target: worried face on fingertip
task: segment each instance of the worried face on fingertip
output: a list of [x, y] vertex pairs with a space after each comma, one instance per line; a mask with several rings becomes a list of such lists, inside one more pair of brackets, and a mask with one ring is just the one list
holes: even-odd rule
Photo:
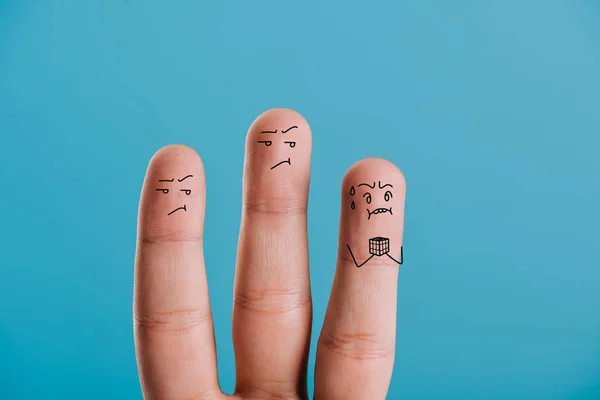
[[293, 130], [298, 129], [298, 125], [292, 125], [281, 130], [276, 129], [272, 130], [264, 130], [260, 131], [261, 140], [258, 140], [258, 144], [267, 148], [271, 148], [274, 146], [284, 146], [289, 152], [286, 151], [288, 157], [281, 160], [269, 168], [272, 170], [284, 166], [292, 166], [292, 152], [296, 145], [296, 141], [284, 136]]
[[187, 175], [177, 180], [177, 184], [175, 184], [175, 178], [167, 179], [163, 179], [159, 180], [160, 187], [155, 189], [156, 191], [169, 196], [173, 197], [178, 196], [176, 200], [180, 200], [181, 204], [180, 206], [172, 210], [168, 211], [167, 215], [172, 215], [179, 211], [188, 212], [186, 201], [185, 203], [185, 197], [191, 195], [192, 191], [187, 184], [177, 185], [183, 183], [187, 179], [193, 178], [193, 175]]
[[[371, 182], [363, 182], [358, 184], [356, 189], [353, 185], [350, 190], [350, 192], [352, 199], [350, 206], [353, 211], [357, 209], [366, 211], [366, 215], [368, 220], [376, 216], [393, 216], [393, 211], [391, 203], [393, 196], [393, 185], [382, 181], [375, 181]], [[362, 191], [362, 195], [357, 196], [357, 188]]]
[[[351, 212], [359, 212], [358, 217], [366, 219], [368, 224], [373, 224], [372, 220], [386, 219], [393, 218], [394, 213], [392, 205], [393, 193], [394, 185], [385, 181], [380, 180], [376, 181], [361, 182], [351, 186], [349, 192], [351, 200], [350, 205]], [[356, 267], [360, 268], [376, 257], [386, 257], [398, 264], [403, 264], [403, 250], [402, 245], [400, 251], [400, 260], [396, 260], [390, 253], [391, 247], [391, 239], [387, 236], [382, 236], [380, 232], [376, 232], [380, 234], [369, 238], [368, 245], [369, 257], [365, 260], [361, 261], [357, 259], [350, 244], [346, 245]], [[380, 224], [376, 223], [372, 226], [379, 230]]]

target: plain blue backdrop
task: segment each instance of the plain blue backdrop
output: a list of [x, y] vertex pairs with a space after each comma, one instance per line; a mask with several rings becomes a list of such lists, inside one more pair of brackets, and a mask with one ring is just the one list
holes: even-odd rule
[[[314, 339], [320, 332], [335, 267], [341, 179], [347, 168], [361, 157], [378, 156], [391, 160], [404, 171], [408, 185], [405, 234], [405, 262], [400, 273], [396, 364], [389, 399], [600, 399], [600, 155], [600, 3], [596, 1], [215, 1], [186, 0], [22, 1], [0, 0], [0, 381], [1, 399], [141, 399], [132, 336], [132, 289], [137, 205], [147, 162], [157, 149], [169, 143], [186, 143], [202, 154], [207, 174], [206, 262], [216, 327], [221, 387], [231, 393], [235, 381], [231, 329], [232, 290], [239, 219], [244, 138], [248, 126], [259, 113], [273, 107], [292, 107], [306, 116], [315, 133], [309, 211], [309, 234], [314, 306]], [[315, 349], [313, 344], [309, 369], [311, 392]]]

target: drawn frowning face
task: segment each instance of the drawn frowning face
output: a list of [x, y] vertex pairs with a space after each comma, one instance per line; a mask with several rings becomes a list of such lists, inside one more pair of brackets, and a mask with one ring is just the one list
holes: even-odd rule
[[[279, 139], [276, 142], [277, 136], [270, 136], [273, 135], [278, 135], [278, 130], [264, 130], [260, 132], [262, 137], [264, 134], [264, 140], [258, 140], [258, 144], [259, 143], [264, 146], [269, 147], [280, 141]], [[286, 164], [291, 166], [291, 157], [287, 157], [289, 158], [283, 160], [272, 166], [269, 168], [272, 170]], [[287, 146], [292, 150], [296, 145], [296, 141], [287, 140], [283, 141], [283, 146]], [[298, 126], [294, 125], [281, 131], [281, 134], [284, 135], [293, 130], [298, 128]]]
[[[365, 188], [365, 189], [361, 197], [356, 200], [353, 199], [351, 203], [351, 209], [355, 210], [357, 206], [357, 202], [364, 206], [367, 213], [367, 219], [370, 220], [372, 216], [376, 216], [393, 215], [392, 207], [389, 203], [393, 197], [391, 190], [393, 188], [392, 184], [380, 182], [366, 183], [361, 183], [356, 186], [359, 188]], [[353, 185], [350, 191], [350, 196], [356, 196], [356, 190]]]
[[[183, 187], [173, 187], [173, 185], [169, 185], [169, 183], [174, 183], [175, 178], [170, 179], [166, 179], [160, 180], [158, 181], [163, 184], [161, 188], [157, 188], [156, 191], [160, 191], [165, 195], [172, 195], [183, 194], [184, 196], [188, 196], [192, 193], [191, 189]], [[181, 210], [187, 213], [187, 207], [185, 203], [181, 206], [176, 208], [168, 213], [167, 215], [171, 215]], [[177, 182], [180, 183], [189, 178], [193, 178], [193, 175], [188, 175], [180, 179], [177, 179]]]

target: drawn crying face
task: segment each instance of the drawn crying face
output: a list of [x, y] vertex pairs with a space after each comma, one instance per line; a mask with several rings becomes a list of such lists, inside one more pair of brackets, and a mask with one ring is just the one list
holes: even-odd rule
[[[169, 179], [159, 180], [160, 183], [162, 183], [161, 188], [157, 188], [156, 191], [162, 192], [164, 195], [175, 196], [181, 195], [188, 196], [192, 193], [191, 189], [184, 187], [178, 187], [170, 184], [174, 183], [175, 178]], [[172, 210], [166, 215], [171, 215], [180, 210], [187, 212], [185, 198], [182, 198], [183, 205]], [[188, 175], [180, 179], [177, 179], [177, 182], [180, 183], [189, 178], [193, 178], [193, 175]]]
[[393, 188], [392, 184], [380, 182], [366, 183], [361, 183], [357, 186], [359, 190], [363, 191], [362, 196], [358, 194], [354, 186], [351, 187], [350, 194], [353, 198], [351, 205], [351, 209], [354, 210], [359, 206], [364, 206], [368, 220], [375, 216], [381, 217], [388, 215], [393, 215], [392, 207], [390, 203], [393, 197], [391, 190]]

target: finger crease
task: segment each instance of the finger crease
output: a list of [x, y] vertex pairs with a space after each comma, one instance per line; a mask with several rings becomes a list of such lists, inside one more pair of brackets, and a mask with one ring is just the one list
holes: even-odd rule
[[140, 244], [154, 244], [187, 242], [194, 243], [202, 243], [203, 237], [202, 232], [192, 231], [178, 231], [170, 233], [161, 235], [139, 234], [139, 240]]
[[346, 358], [359, 361], [366, 360], [383, 359], [394, 355], [394, 350], [393, 346], [385, 345], [381, 335], [365, 332], [359, 332], [355, 333], [334, 333], [326, 334], [320, 338], [319, 343], [327, 349]]
[[243, 309], [272, 314], [283, 314], [302, 309], [311, 304], [311, 298], [298, 290], [276, 289], [268, 289], [270, 290], [250, 291], [236, 291], [233, 301], [235, 306]]
[[181, 333], [186, 333], [194, 330], [201, 326], [205, 325], [211, 321], [211, 314], [209, 310], [203, 309], [184, 309], [161, 312], [155, 312], [146, 314], [138, 313], [134, 314], [134, 323], [137, 328], [150, 331], [161, 331]]
[[255, 198], [251, 201], [247, 200], [244, 203], [244, 210], [249, 213], [253, 213], [265, 215], [304, 215], [307, 211], [307, 202], [303, 200], [295, 200], [287, 198]]
[[278, 393], [269, 390], [261, 389], [254, 387], [248, 386], [241, 390], [236, 390], [237, 395], [241, 397], [241, 400], [303, 400], [307, 398], [302, 396], [301, 396], [295, 391], [280, 392]]

